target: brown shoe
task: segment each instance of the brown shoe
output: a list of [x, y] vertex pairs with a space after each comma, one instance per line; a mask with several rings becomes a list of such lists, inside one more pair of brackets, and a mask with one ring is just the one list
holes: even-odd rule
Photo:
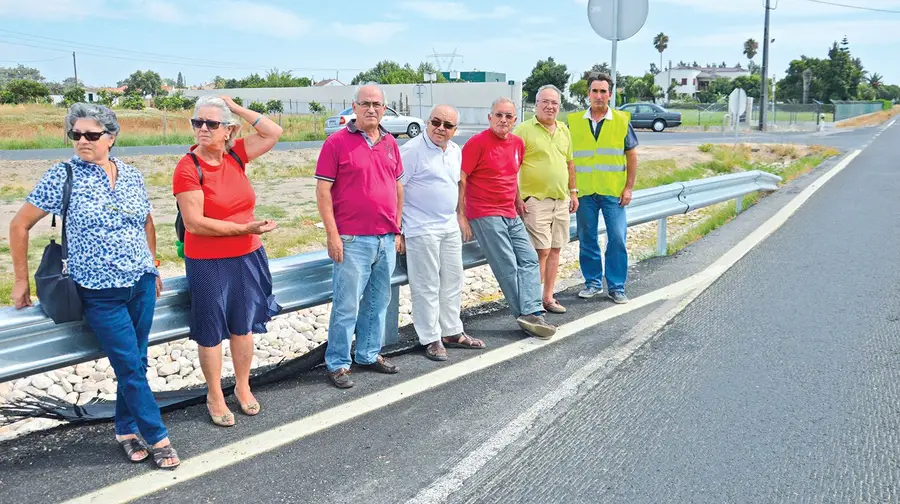
[[425, 351], [425, 356], [429, 359], [435, 361], [444, 361], [448, 360], [448, 355], [446, 349], [440, 340], [427, 344]]
[[543, 316], [531, 315], [523, 315], [518, 318], [517, 321], [520, 327], [528, 334], [541, 339], [549, 339], [553, 337], [557, 331], [556, 327], [546, 322]]
[[351, 372], [347, 369], [342, 368], [334, 372], [328, 372], [327, 374], [332, 383], [338, 388], [345, 389], [353, 387], [354, 383], [349, 376]]
[[548, 302], [543, 302], [543, 306], [546, 311], [550, 313], [559, 314], [566, 313], [567, 309], [563, 306], [555, 299]]
[[394, 374], [399, 372], [399, 367], [395, 365], [380, 355], [378, 355], [376, 361], [370, 364], [360, 364], [359, 366], [363, 368], [386, 374]]

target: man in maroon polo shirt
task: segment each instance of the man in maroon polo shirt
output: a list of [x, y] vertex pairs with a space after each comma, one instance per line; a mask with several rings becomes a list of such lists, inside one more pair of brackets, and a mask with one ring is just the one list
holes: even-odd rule
[[326, 231], [328, 255], [334, 261], [333, 276], [333, 301], [325, 359], [328, 377], [338, 388], [348, 388], [354, 385], [349, 377], [351, 361], [351, 342], [356, 331], [355, 363], [383, 373], [396, 374], [399, 368], [380, 355], [384, 334], [386, 314], [391, 298], [391, 276], [395, 266], [396, 236], [400, 231], [401, 210], [403, 198], [400, 180], [403, 170], [398, 146], [394, 138], [379, 125], [385, 111], [385, 96], [377, 86], [367, 85], [359, 88], [352, 105], [356, 118], [350, 121], [346, 128], [335, 133], [326, 140], [320, 153], [315, 173], [317, 204]]
[[528, 334], [543, 339], [550, 339], [556, 332], [556, 327], [546, 322], [543, 316], [542, 289], [538, 257], [515, 206], [518, 189], [518, 172], [524, 156], [525, 145], [522, 139], [511, 133], [516, 117], [516, 107], [509, 98], [500, 98], [494, 101], [489, 117], [490, 128], [469, 139], [462, 148], [462, 168], [458, 209], [458, 218], [464, 240], [471, 240], [473, 233], [479, 244], [518, 324]]

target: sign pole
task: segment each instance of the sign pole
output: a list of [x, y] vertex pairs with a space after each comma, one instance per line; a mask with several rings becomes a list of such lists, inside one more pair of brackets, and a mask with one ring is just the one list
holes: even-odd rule
[[618, 30], [618, 14], [619, 0], [613, 0], [612, 5], [612, 43], [611, 66], [611, 78], [613, 82], [610, 99], [610, 105], [612, 108], [616, 108], [616, 100], [617, 80], [616, 76], [617, 54]]

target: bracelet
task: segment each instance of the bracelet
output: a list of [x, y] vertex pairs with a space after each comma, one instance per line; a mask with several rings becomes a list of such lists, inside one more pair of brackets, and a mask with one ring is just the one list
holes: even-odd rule
[[574, 188], [569, 190], [571, 192], [577, 193], [579, 192], [577, 188]]
[[263, 116], [261, 113], [258, 118], [253, 122], [251, 126], [254, 127], [256, 126]]

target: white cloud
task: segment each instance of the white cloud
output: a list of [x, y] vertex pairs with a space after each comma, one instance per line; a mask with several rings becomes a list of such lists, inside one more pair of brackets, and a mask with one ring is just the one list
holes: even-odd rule
[[141, 5], [141, 11], [143, 16], [160, 22], [173, 23], [183, 23], [188, 21], [184, 13], [179, 10], [179, 8], [169, 2], [153, 0], [148, 0]]
[[372, 22], [370, 23], [351, 24], [341, 23], [332, 23], [333, 30], [337, 37], [342, 38], [348, 38], [367, 45], [381, 45], [386, 41], [393, 38], [407, 29], [407, 24], [396, 22]]
[[[655, 0], [656, 2], [669, 4], [682, 7], [688, 10], [703, 14], [716, 13], [726, 13], [738, 15], [751, 14], [762, 16], [764, 12], [764, 0]], [[867, 12], [863, 10], [811, 2], [806, 0], [771, 0], [771, 6], [775, 7], [771, 12], [771, 17], [786, 16], [825, 16], [863, 14]], [[824, 0], [845, 4], [871, 8], [900, 10], [900, 0]], [[584, 1], [575, 0], [579, 3], [588, 3]]]
[[116, 17], [109, 6], [102, 0], [98, 0], [88, 7], [85, 3], [79, 0], [44, 0], [40, 2], [29, 2], [18, 0], [0, 0], [0, 19], [34, 19], [46, 21], [78, 20], [90, 17]]
[[203, 15], [196, 18], [201, 19], [205, 16], [224, 31], [235, 29], [256, 34], [262, 36], [268, 35], [286, 39], [296, 39], [307, 33], [312, 25], [310, 21], [297, 15], [293, 11], [270, 5], [240, 0], [217, 2], [214, 7], [201, 6]]
[[[878, 19], [874, 20], [809, 21], [773, 24], [770, 30], [770, 37], [776, 41], [770, 45], [773, 52], [782, 47], [798, 48], [819, 47], [822, 54], [835, 41], [839, 42], [846, 34], [852, 50], [854, 45], [881, 45], [900, 42], [900, 32], [897, 21], [892, 19]], [[689, 37], [679, 42], [686, 47], [698, 47], [739, 46], [748, 38], [754, 38], [760, 42], [760, 52], [762, 49], [761, 30], [759, 26], [749, 25], [732, 27], [724, 31]]]
[[506, 5], [498, 6], [486, 11], [474, 11], [464, 4], [458, 2], [446, 1], [423, 2], [419, 1], [406, 1], [401, 4], [404, 8], [422, 15], [426, 18], [440, 20], [465, 20], [488, 19], [497, 19], [506, 17], [516, 13], [516, 9]]

